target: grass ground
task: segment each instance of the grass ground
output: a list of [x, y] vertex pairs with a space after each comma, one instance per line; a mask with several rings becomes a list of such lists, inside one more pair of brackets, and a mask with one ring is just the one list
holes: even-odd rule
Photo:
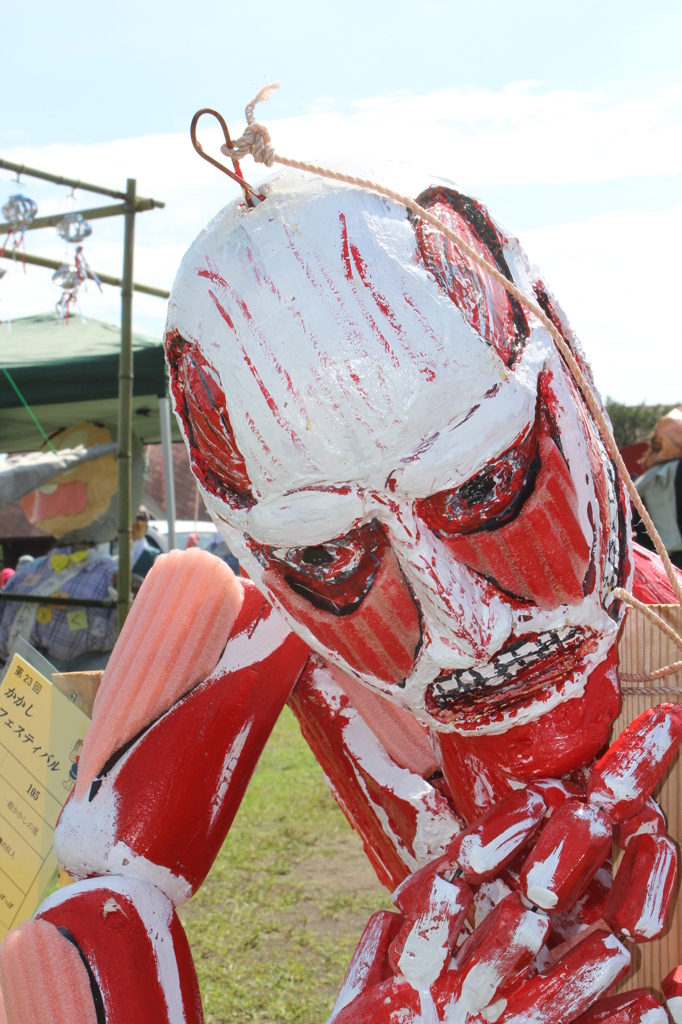
[[360, 843], [335, 803], [290, 711], [286, 707], [264, 752], [231, 831], [207, 879], [195, 898], [180, 913], [194, 956], [202, 992], [206, 1024], [322, 1024], [328, 1016], [349, 959], [370, 913], [391, 903], [367, 862]]

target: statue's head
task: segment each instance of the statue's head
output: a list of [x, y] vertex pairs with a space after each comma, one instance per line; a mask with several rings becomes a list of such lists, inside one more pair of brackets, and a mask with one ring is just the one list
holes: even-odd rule
[[[611, 592], [630, 575], [625, 506], [618, 479], [574, 382], [547, 331], [499, 285], [432, 228], [374, 193], [289, 173], [271, 181], [266, 199], [253, 210], [235, 201], [212, 221], [185, 256], [170, 299], [166, 340], [175, 408], [207, 507], [245, 571], [300, 635], [329, 661], [414, 710], [421, 719], [442, 728], [498, 728], [512, 717], [525, 720], [582, 691], [586, 678], [614, 644], [621, 614]], [[560, 310], [529, 264], [516, 239], [506, 235], [478, 202], [451, 189], [430, 187], [418, 198], [531, 298], [539, 300], [570, 342], [577, 345]]]

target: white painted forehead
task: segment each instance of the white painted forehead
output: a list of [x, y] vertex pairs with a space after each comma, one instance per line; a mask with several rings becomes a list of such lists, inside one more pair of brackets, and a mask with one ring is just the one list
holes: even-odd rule
[[171, 296], [167, 329], [197, 343], [220, 377], [234, 434], [257, 494], [262, 498], [321, 483], [384, 479], [399, 462], [438, 432], [446, 432], [477, 408], [493, 406], [485, 397], [496, 386], [498, 415], [486, 418], [497, 452], [510, 445], [533, 416], [540, 353], [536, 351], [527, 372], [508, 372], [497, 354], [466, 323], [456, 306], [439, 288], [418, 257], [414, 230], [403, 208], [368, 192], [289, 172], [271, 181], [266, 201], [250, 212], [238, 201], [225, 208], [195, 241], [182, 262]]

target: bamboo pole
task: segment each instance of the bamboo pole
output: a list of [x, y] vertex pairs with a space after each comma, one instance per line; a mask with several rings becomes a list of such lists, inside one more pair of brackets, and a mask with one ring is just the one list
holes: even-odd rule
[[121, 350], [119, 372], [118, 466], [118, 630], [122, 629], [130, 609], [131, 567], [131, 484], [133, 368], [132, 323], [133, 273], [136, 179], [128, 179], [126, 196], [128, 208], [125, 217], [121, 320]]
[[176, 519], [176, 511], [171, 426], [170, 399], [167, 395], [158, 398], [162, 445], [162, 450], [164, 473], [164, 491], [168, 530], [168, 545], [169, 551], [175, 549], [176, 545], [175, 527]]
[[[35, 230], [51, 227], [56, 227], [64, 218], [72, 213], [80, 213], [84, 220], [92, 220], [124, 215], [128, 208], [126, 203], [118, 203], [108, 206], [103, 206], [77, 211], [69, 211], [42, 217], [37, 217], [25, 223], [0, 222], [0, 236], [12, 231]], [[135, 205], [136, 212], [142, 212], [156, 208], [164, 207], [164, 203], [151, 199], [137, 199]]]
[[0, 602], [7, 600], [24, 603], [35, 603], [47, 606], [53, 606], [69, 608], [89, 607], [111, 609], [116, 607], [116, 603], [110, 600], [75, 598], [64, 598], [50, 595], [45, 596], [15, 592], [8, 592], [3, 589], [0, 593]]
[[[57, 261], [34, 255], [10, 252], [0, 253], [0, 258], [24, 261], [28, 264], [56, 270], [64, 265], [64, 261]], [[134, 291], [167, 299], [171, 293], [165, 290], [137, 283], [133, 283], [132, 287]], [[99, 273], [97, 275], [102, 283], [121, 288], [123, 284], [122, 279], [105, 274]]]
[[[116, 199], [129, 200], [129, 194], [78, 180], [56, 175], [20, 164], [0, 159], [0, 169], [5, 169], [13, 171], [18, 175], [22, 174], [39, 179], [49, 181], [56, 184], [93, 193], [105, 195]], [[156, 201], [155, 206], [162, 207], [166, 204]]]

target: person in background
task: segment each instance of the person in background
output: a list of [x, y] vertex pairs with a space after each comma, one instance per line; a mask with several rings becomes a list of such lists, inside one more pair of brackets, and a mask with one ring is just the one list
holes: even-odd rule
[[186, 542], [185, 549], [187, 550], [191, 548], [200, 546], [200, 534], [196, 532], [193, 532], [188, 535]]
[[[673, 410], [660, 419], [656, 427], [647, 452], [641, 462], [644, 472], [635, 481], [635, 485], [659, 533], [672, 561], [678, 568], [682, 568], [682, 406]], [[634, 512], [633, 525], [636, 540], [643, 546], [653, 550], [653, 545], [639, 517]]]
[[140, 506], [135, 521], [132, 525], [131, 565], [133, 574], [144, 578], [151, 568], [160, 551], [152, 545], [146, 540], [147, 526], [150, 516], [145, 506]]

